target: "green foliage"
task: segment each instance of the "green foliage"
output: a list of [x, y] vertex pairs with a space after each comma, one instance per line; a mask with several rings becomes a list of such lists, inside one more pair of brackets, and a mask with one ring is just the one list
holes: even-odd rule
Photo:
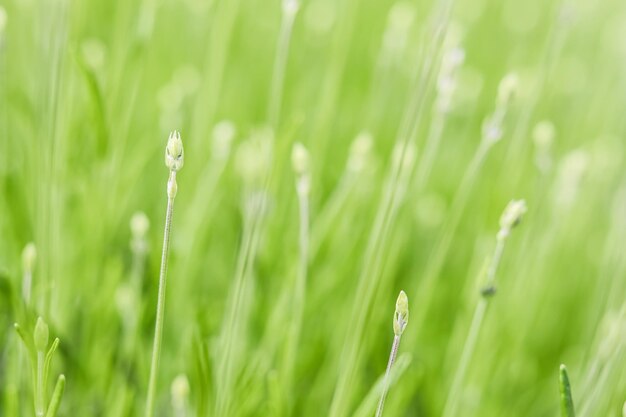
[[[554, 371], [563, 361], [575, 371], [576, 410], [580, 416], [618, 416], [626, 396], [626, 330], [624, 237], [626, 233], [625, 6], [622, 0], [387, 0], [89, 0], [7, 0], [0, 7], [0, 329], [19, 323], [18, 332], [0, 331], [0, 417], [33, 416], [33, 403], [50, 405], [63, 390], [60, 372], [68, 379], [56, 416], [140, 417], [146, 410], [155, 328], [163, 327], [153, 379], [155, 416], [374, 416], [393, 331], [389, 311], [400, 288], [405, 289], [411, 313], [391, 376], [385, 416], [441, 416], [451, 395], [453, 417], [504, 417], [558, 415]], [[167, 197], [177, 193], [163, 312], [157, 310]], [[38, 316], [46, 319], [50, 337], [39, 359], [33, 334]], [[170, 388], [179, 375], [187, 375], [189, 392], [174, 399]], [[36, 389], [37, 372], [51, 376]], [[64, 342], [47, 358], [57, 335]], [[501, 211], [511, 199], [516, 202], [504, 217]], [[40, 325], [39, 348], [45, 339]]]

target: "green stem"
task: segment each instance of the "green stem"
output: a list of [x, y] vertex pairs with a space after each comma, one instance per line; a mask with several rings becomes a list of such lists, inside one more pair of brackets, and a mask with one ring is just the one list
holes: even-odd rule
[[[149, 380], [145, 417], [152, 417], [154, 414], [154, 407], [156, 390], [157, 376], [161, 347], [163, 328], [165, 302], [166, 280], [168, 260], [170, 237], [175, 195], [168, 195], [168, 201], [166, 215], [161, 263], [159, 281], [156, 320]], [[169, 183], [176, 183], [176, 175], [174, 171], [170, 171], [170, 176]]]
[[278, 128], [283, 91], [286, 66], [293, 23], [295, 17], [295, 13], [283, 12], [283, 16], [281, 24], [276, 56], [273, 71], [270, 92], [268, 107], [268, 120], [272, 127], [276, 129]]
[[392, 367], [396, 359], [401, 337], [401, 335], [395, 335], [394, 338], [387, 367], [386, 370], [383, 382], [383, 388], [381, 396], [378, 405], [375, 417], [381, 417], [383, 412], [384, 404], [389, 388], [390, 379], [390, 375]]
[[[462, 355], [459, 364], [456, 369], [452, 385], [443, 412], [443, 417], [451, 417], [455, 415], [461, 393], [461, 387], [467, 373], [468, 368], [474, 352], [483, 321], [489, 302], [489, 294], [483, 294], [475, 309], [469, 332], [463, 348]], [[505, 239], [498, 238], [495, 250], [487, 272], [485, 289], [489, 289], [493, 288], [496, 272], [503, 252]]]
[[[285, 356], [285, 361], [283, 367], [285, 374], [283, 383], [284, 389], [288, 391], [292, 389], [293, 374], [296, 354], [300, 337], [304, 311], [304, 307], [306, 296], [306, 289], [309, 249], [309, 205], [307, 193], [298, 190], [299, 212], [299, 217], [300, 221], [299, 228], [299, 245], [300, 255], [298, 273], [296, 280], [292, 302], [292, 320], [291, 320]], [[287, 415], [291, 414], [289, 404]], [[288, 394], [284, 398], [291, 398]]]
[[45, 412], [44, 384], [44, 357], [45, 355], [43, 351], [37, 351], [37, 365], [35, 387], [35, 412], [37, 417], [43, 417]]

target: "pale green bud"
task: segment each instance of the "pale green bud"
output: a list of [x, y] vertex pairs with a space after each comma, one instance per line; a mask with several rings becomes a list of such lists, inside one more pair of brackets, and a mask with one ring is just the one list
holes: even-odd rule
[[49, 337], [49, 331], [48, 326], [40, 316], [37, 320], [36, 325], [34, 331], [34, 341], [35, 347], [38, 352], [43, 352], [47, 349]]
[[517, 226], [528, 209], [524, 200], [512, 200], [507, 206], [504, 211], [500, 219], [500, 230], [498, 234], [498, 238], [502, 239], [507, 237], [513, 227]]
[[401, 290], [396, 302], [396, 308], [394, 316], [393, 326], [395, 335], [397, 336], [401, 336], [408, 322], [409, 316], [408, 301], [408, 297], [404, 291]]
[[291, 156], [292, 166], [295, 173], [301, 176], [309, 173], [309, 169], [310, 159], [308, 150], [300, 143], [298, 142], [293, 145], [292, 150]]
[[298, 0], [283, 0], [282, 7], [284, 13], [289, 16], [294, 16], [298, 11], [300, 7], [300, 5]]
[[135, 212], [131, 218], [130, 225], [131, 232], [134, 238], [144, 238], [148, 232], [150, 223], [148, 218], [144, 212]]
[[541, 149], [548, 149], [551, 147], [554, 140], [556, 130], [552, 122], [545, 120], [538, 123], [534, 128], [532, 134], [533, 139], [536, 146]]
[[221, 160], [225, 159], [230, 154], [232, 143], [236, 134], [236, 129], [234, 124], [227, 119], [216, 124], [213, 129], [212, 136], [212, 153], [214, 158]]
[[171, 385], [170, 389], [172, 401], [173, 408], [176, 410], [180, 410], [185, 409], [188, 399], [190, 388], [188, 379], [185, 374], [181, 374], [176, 376]]
[[165, 163], [170, 171], [179, 171], [183, 167], [184, 161], [184, 150], [182, 141], [180, 135], [178, 131], [175, 131], [170, 134], [166, 147], [165, 154]]

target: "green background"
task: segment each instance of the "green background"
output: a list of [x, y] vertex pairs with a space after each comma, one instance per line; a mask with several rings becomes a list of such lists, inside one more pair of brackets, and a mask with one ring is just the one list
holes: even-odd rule
[[[626, 397], [626, 308], [626, 170], [624, 148], [626, 89], [626, 7], [622, 1], [470, 0], [447, 1], [303, 0], [294, 22], [278, 94], [271, 81], [280, 52], [281, 4], [279, 0], [39, 0], [13, 0], [1, 3], [0, 40], [0, 415], [33, 416], [31, 378], [13, 322], [30, 330], [41, 314], [62, 342], [53, 362], [51, 381], [61, 372], [68, 378], [60, 416], [135, 416], [143, 414], [153, 333], [168, 174], [162, 157], [169, 131], [180, 130], [185, 147], [185, 167], [179, 172], [170, 260], [156, 415], [173, 415], [169, 385], [177, 374], [187, 374], [190, 385], [188, 415], [214, 415], [216, 397], [230, 393], [229, 416], [327, 416], [338, 391], [342, 402], [333, 417], [353, 415], [385, 368], [391, 344], [394, 302], [401, 288], [408, 293], [411, 316], [399, 349], [404, 370], [389, 391], [385, 416], [441, 416], [480, 293], [482, 269], [494, 250], [501, 212], [510, 199], [526, 199], [529, 211], [507, 241], [487, 313], [458, 396], [459, 417], [556, 416], [559, 410], [558, 367], [567, 363], [579, 416], [619, 416]], [[289, 153], [297, 140], [311, 152], [310, 249], [305, 303], [296, 360], [287, 371], [283, 362], [298, 264], [298, 202]], [[466, 49], [450, 111], [445, 118], [430, 177], [418, 179], [427, 140], [439, 116], [434, 106], [441, 58], [455, 43]], [[518, 90], [503, 123], [504, 137], [479, 159], [482, 122], [494, 109], [500, 79], [511, 71], [519, 75]], [[140, 210], [151, 220], [145, 269], [134, 270], [129, 219]], [[32, 303], [26, 308], [21, 298], [23, 247], [32, 240], [37, 248]], [[373, 139], [360, 170], [347, 169], [352, 140], [366, 130]], [[216, 152], [214, 126], [227, 119], [237, 128], [229, 153], [222, 157]], [[556, 127], [553, 146], [541, 149], [532, 138], [535, 125], [545, 119]], [[218, 368], [224, 359], [220, 334], [233, 331], [231, 385]], [[397, 177], [392, 153], [396, 142], [416, 151]], [[236, 308], [237, 331], [225, 328], [225, 311]], [[272, 121], [267, 112], [272, 96], [281, 103], [280, 117]], [[232, 306], [237, 274], [244, 283], [240, 305]], [[402, 131], [403, 119], [415, 125], [414, 136]], [[247, 255], [248, 266], [238, 275], [237, 263]], [[367, 415], [374, 415], [375, 403], [362, 404]], [[284, 384], [283, 372], [292, 372], [293, 384]]]

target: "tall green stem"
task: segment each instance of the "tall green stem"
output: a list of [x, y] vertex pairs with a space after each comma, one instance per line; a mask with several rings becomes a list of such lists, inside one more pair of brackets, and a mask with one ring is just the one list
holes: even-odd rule
[[383, 412], [384, 404], [389, 388], [390, 375], [391, 369], [396, 359], [400, 341], [401, 337], [400, 335], [395, 335], [393, 341], [392, 347], [383, 382], [383, 391], [380, 398], [377, 409], [376, 413], [376, 417], [381, 417]]
[[184, 161], [184, 152], [182, 143], [179, 132], [173, 132], [169, 137], [165, 152], [165, 162], [170, 171], [167, 187], [168, 202], [167, 206], [160, 271], [155, 328], [149, 380], [145, 416], [152, 417], [154, 412], [158, 368], [161, 348], [163, 329], [165, 301], [166, 283], [171, 228], [174, 205], [174, 201], [177, 191], [176, 172], [182, 168]]
[[[151, 417], [154, 413], [154, 407], [157, 377], [158, 368], [161, 348], [165, 303], [166, 281], [171, 227], [174, 203], [174, 196], [168, 197], [168, 201], [166, 215], [160, 271], [155, 330], [153, 345], [148, 391], [146, 410], [146, 417]], [[170, 174], [170, 183], [175, 180], [176, 173], [173, 170]]]

